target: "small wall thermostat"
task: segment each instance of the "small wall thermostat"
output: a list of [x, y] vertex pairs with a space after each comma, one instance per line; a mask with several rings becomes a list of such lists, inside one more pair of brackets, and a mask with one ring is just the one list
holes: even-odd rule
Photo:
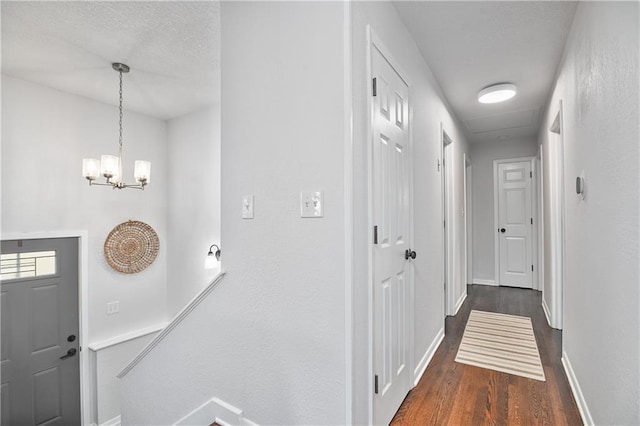
[[583, 177], [579, 176], [576, 179], [576, 192], [583, 200], [585, 196], [584, 191], [585, 182]]

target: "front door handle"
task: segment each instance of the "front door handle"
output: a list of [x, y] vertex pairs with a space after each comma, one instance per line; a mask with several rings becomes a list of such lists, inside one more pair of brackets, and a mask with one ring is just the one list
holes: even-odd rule
[[409, 258], [414, 259], [415, 259], [417, 255], [416, 252], [411, 250], [412, 249], [407, 249], [405, 252], [405, 259], [408, 260]]
[[70, 348], [64, 356], [60, 357], [61, 360], [64, 359], [75, 356], [77, 352], [78, 351], [74, 348]]

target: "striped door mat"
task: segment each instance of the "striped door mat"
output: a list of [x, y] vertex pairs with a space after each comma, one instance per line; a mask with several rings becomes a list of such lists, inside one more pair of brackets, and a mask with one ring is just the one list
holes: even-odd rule
[[455, 361], [461, 363], [521, 376], [541, 381], [546, 381], [540, 358], [530, 318], [526, 317], [472, 310], [469, 317]]

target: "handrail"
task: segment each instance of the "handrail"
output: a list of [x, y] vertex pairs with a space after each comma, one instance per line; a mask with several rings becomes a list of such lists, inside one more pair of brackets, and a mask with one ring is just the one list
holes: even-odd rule
[[207, 287], [206, 287], [187, 304], [168, 324], [160, 333], [156, 335], [142, 351], [117, 375], [118, 378], [122, 378], [130, 371], [156, 346], [185, 318], [213, 291], [222, 280], [226, 272], [221, 271], [210, 283]]

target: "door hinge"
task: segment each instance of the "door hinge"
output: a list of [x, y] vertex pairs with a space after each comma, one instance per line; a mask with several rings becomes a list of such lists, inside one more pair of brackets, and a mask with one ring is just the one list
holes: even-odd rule
[[375, 394], [377, 394], [379, 393], [378, 388], [378, 375], [375, 375], [374, 378], [374, 390]]
[[534, 265], [531, 265], [531, 270], [534, 271]]
[[437, 170], [439, 173], [440, 169], [440, 160], [438, 157], [437, 162]]
[[378, 244], [378, 226], [374, 226], [374, 232], [373, 234], [374, 244]]
[[530, 178], [532, 178], [532, 171], [530, 171]]
[[443, 221], [443, 228], [446, 228], [446, 221]]
[[531, 218], [531, 225], [533, 225], [533, 218]]
[[373, 78], [372, 87], [372, 94], [374, 97], [377, 96], [377, 78]]

